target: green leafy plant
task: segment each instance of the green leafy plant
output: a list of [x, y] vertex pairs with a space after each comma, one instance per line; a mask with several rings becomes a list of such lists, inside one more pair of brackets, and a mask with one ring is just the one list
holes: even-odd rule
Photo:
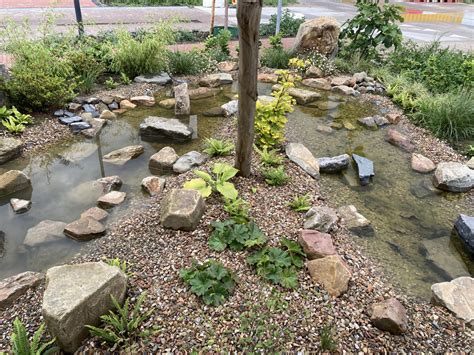
[[265, 166], [278, 166], [282, 164], [283, 162], [283, 158], [279, 155], [277, 154], [277, 150], [275, 149], [271, 149], [269, 150], [266, 146], [261, 149], [254, 145], [254, 147], [255, 151], [259, 154], [261, 161], [261, 163]]
[[215, 68], [217, 61], [209, 56], [206, 52], [196, 49], [187, 52], [183, 51], [169, 52], [168, 65], [168, 70], [171, 74], [176, 75], [196, 75], [202, 73], [207, 72], [211, 70], [211, 68]]
[[332, 351], [336, 350], [337, 346], [337, 342], [334, 338], [333, 332], [334, 333], [332, 326], [326, 325], [321, 329], [320, 336], [320, 341], [321, 349], [327, 351]]
[[215, 306], [222, 304], [225, 300], [232, 293], [237, 281], [236, 277], [231, 270], [225, 267], [219, 262], [213, 260], [209, 260], [201, 264], [194, 262], [190, 268], [180, 270], [180, 276], [191, 288], [191, 292], [202, 298], [205, 304]]
[[[294, 37], [297, 33], [300, 26], [305, 21], [305, 17], [296, 17], [289, 9], [285, 9], [282, 13], [280, 25], [280, 32], [283, 37]], [[260, 36], [270, 36], [275, 34], [277, 19], [276, 13], [270, 16], [269, 23], [260, 25]], [[268, 4], [266, 3], [267, 6], [276, 6], [277, 0], [268, 0]]]
[[129, 348], [139, 340], [148, 338], [151, 333], [149, 330], [142, 330], [142, 325], [153, 313], [155, 309], [151, 309], [144, 313], [140, 310], [146, 297], [146, 292], [143, 292], [137, 299], [135, 305], [130, 310], [130, 299], [127, 298], [122, 307], [112, 295], [110, 296], [116, 311], [109, 311], [109, 314], [100, 317], [103, 324], [102, 328], [86, 325], [91, 335], [99, 338], [104, 342], [113, 345], [113, 350], [120, 348]]
[[0, 120], [6, 119], [7, 118], [11, 116], [13, 112], [12, 111], [12, 110], [7, 108], [6, 106], [2, 106], [1, 108], [0, 106]]
[[116, 258], [108, 259], [108, 258], [104, 260], [108, 265], [118, 267], [122, 272], [128, 276], [132, 276], [134, 274], [130, 272], [129, 271], [128, 269], [130, 265], [126, 260], [121, 260], [120, 258]]
[[115, 82], [115, 80], [111, 77], [109, 77], [105, 82], [106, 87], [108, 90], [112, 90], [118, 87], [119, 85], [119, 83]]
[[211, 138], [207, 138], [205, 141], [205, 147], [204, 152], [212, 156], [225, 156], [230, 154], [234, 148], [235, 147], [232, 141], [228, 140], [223, 140]]
[[221, 62], [229, 59], [230, 55], [229, 42], [232, 36], [230, 31], [226, 30], [220, 30], [217, 35], [211, 35], [206, 39], [204, 43], [205, 47], [205, 51], [208, 53], [209, 57], [214, 58], [217, 62]]
[[267, 238], [254, 222], [249, 222], [244, 224], [238, 223], [233, 219], [229, 219], [222, 222], [218, 221], [211, 223], [213, 230], [209, 240], [209, 245], [211, 249], [218, 251], [223, 251], [228, 247], [234, 251], [240, 251], [244, 249], [265, 244]]
[[[403, 18], [401, 15], [402, 7], [397, 5], [391, 5], [387, 4], [380, 8], [377, 2], [362, 0], [358, 0], [356, 6], [358, 11], [355, 17], [349, 20], [343, 25], [343, 29], [340, 34], [341, 47], [343, 52], [351, 54], [355, 52], [360, 52], [362, 57], [367, 58], [374, 58], [378, 57], [377, 46], [382, 45], [387, 48], [395, 47], [396, 50], [400, 45], [402, 41], [402, 34], [397, 22], [403, 22]], [[348, 43], [344, 42], [348, 39]]]
[[286, 115], [294, 110], [295, 100], [289, 95], [288, 90], [295, 86], [294, 82], [296, 78], [290, 75], [288, 71], [281, 70], [276, 72], [280, 76], [279, 83], [281, 87], [272, 93], [272, 95], [276, 99], [266, 104], [257, 101], [256, 106], [255, 126], [256, 140], [256, 145], [263, 148], [272, 148], [282, 143], [285, 139], [284, 130], [287, 120]]
[[280, 186], [284, 185], [289, 181], [289, 177], [286, 173], [284, 169], [284, 166], [278, 166], [280, 167], [276, 167], [266, 168], [262, 170], [262, 174], [265, 179], [266, 183], [271, 186]]
[[297, 270], [303, 266], [303, 259], [305, 255], [298, 244], [290, 241], [284, 238], [281, 245], [288, 250], [272, 247], [266, 247], [254, 253], [247, 258], [247, 262], [251, 265], [255, 267], [259, 276], [273, 283], [278, 284], [286, 288], [296, 288], [298, 284]]
[[17, 134], [20, 133], [24, 132], [24, 131], [26, 127], [22, 124], [16, 122], [12, 116], [11, 116], [6, 119], [2, 120], [2, 125], [11, 133]]
[[235, 200], [238, 196], [238, 192], [233, 184], [228, 181], [237, 174], [238, 170], [226, 163], [215, 163], [212, 169], [213, 176], [212, 176], [206, 172], [197, 170], [195, 173], [199, 178], [190, 180], [184, 184], [184, 189], [191, 189], [199, 191], [204, 198], [209, 197], [214, 192], [218, 192], [226, 199]]
[[52, 354], [58, 352], [59, 348], [52, 345], [55, 343], [55, 339], [44, 342], [43, 339], [45, 325], [41, 324], [38, 330], [34, 333], [31, 343], [28, 339], [28, 336], [26, 328], [23, 324], [19, 318], [15, 318], [13, 325], [13, 332], [11, 336], [11, 342], [12, 352], [17, 355], [43, 355]]
[[262, 52], [260, 60], [261, 65], [269, 68], [284, 69], [288, 68], [288, 62], [291, 57], [290, 53], [282, 48], [274, 49], [276, 48], [265, 48]]
[[238, 223], [247, 223], [249, 220], [249, 206], [248, 202], [241, 198], [237, 198], [233, 200], [227, 199], [225, 201], [224, 210]]
[[132, 84], [132, 80], [124, 73], [122, 73], [124, 72], [120, 73], [120, 80], [123, 85], [128, 85]]
[[3, 115], [10, 114], [6, 118], [2, 119], [2, 125], [11, 133], [21, 133], [26, 129], [25, 125], [33, 123], [32, 117], [28, 114], [23, 114], [18, 111], [14, 105], [11, 110], [3, 110]]
[[308, 211], [311, 207], [311, 200], [309, 194], [304, 194], [306, 195], [297, 196], [290, 202], [288, 204], [289, 207], [293, 210], [297, 212], [304, 212]]
[[470, 145], [467, 147], [466, 154], [467, 155], [470, 157], [474, 156], [474, 145]]
[[420, 100], [428, 96], [429, 96], [428, 92], [425, 87], [421, 83], [412, 81], [404, 75], [402, 75], [395, 77], [391, 78], [386, 84], [387, 92], [392, 97], [393, 101], [401, 105], [405, 110], [413, 112], [417, 110]]

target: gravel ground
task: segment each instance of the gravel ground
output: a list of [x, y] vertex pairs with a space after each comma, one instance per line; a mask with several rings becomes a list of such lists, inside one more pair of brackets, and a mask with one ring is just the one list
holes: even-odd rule
[[[133, 298], [146, 290], [148, 295], [144, 309], [156, 309], [145, 327], [155, 331], [147, 343], [135, 342], [134, 350], [169, 352], [198, 350], [207, 352], [264, 350], [269, 351], [320, 351], [320, 330], [327, 325], [332, 327], [338, 351], [359, 352], [412, 352], [416, 351], [437, 352], [468, 352], [472, 345], [472, 332], [446, 310], [403, 295], [386, 282], [377, 265], [364, 256], [343, 226], [339, 226], [333, 237], [337, 250], [352, 269], [353, 275], [348, 292], [339, 298], [331, 298], [323, 288], [312, 282], [307, 271], [303, 269], [299, 273], [300, 286], [297, 290], [289, 291], [262, 281], [244, 261], [249, 252], [234, 252], [227, 250], [221, 253], [210, 250], [207, 245], [211, 221], [227, 217], [217, 196], [207, 199], [207, 210], [198, 228], [192, 232], [172, 231], [163, 229], [158, 222], [161, 196], [137, 201], [127, 216], [110, 226], [108, 235], [90, 243], [73, 262], [94, 261], [118, 257], [129, 262], [132, 274], [129, 284], [128, 295]], [[268, 187], [256, 169], [250, 179], [236, 178], [235, 183], [240, 193], [251, 205], [251, 214], [267, 236], [271, 245], [278, 245], [282, 235], [295, 241], [303, 222], [302, 214], [291, 211], [286, 205], [295, 195], [310, 193], [314, 205], [326, 204], [324, 198], [320, 196], [318, 184], [293, 164], [286, 161], [285, 166], [292, 183], [282, 187]], [[209, 258], [215, 258], [235, 271], [240, 280], [233, 294], [223, 306], [208, 307], [192, 294], [178, 276], [179, 269], [190, 266], [193, 260], [202, 261]], [[409, 330], [404, 336], [394, 336], [374, 328], [370, 323], [368, 310], [371, 303], [396, 296], [408, 310]], [[14, 316], [20, 316], [32, 330], [41, 322], [40, 308], [43, 290], [42, 286], [25, 294], [10, 308], [0, 314], [0, 349], [8, 349], [8, 336]], [[170, 179], [165, 191], [180, 186], [194, 174], [190, 172]], [[96, 339], [87, 339], [80, 351], [107, 351]], [[220, 135], [231, 136], [235, 123], [229, 120]], [[206, 168], [218, 160], [214, 159], [206, 164]], [[231, 157], [218, 159], [231, 162]], [[253, 167], [259, 166], [255, 159]]]

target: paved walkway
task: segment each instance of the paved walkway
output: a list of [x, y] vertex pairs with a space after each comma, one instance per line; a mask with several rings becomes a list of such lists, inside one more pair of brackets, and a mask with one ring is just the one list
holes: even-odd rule
[[[50, 8], [54, 7], [59, 8], [67, 8], [74, 7], [73, 0], [0, 0], [0, 9], [8, 9], [31, 8]], [[90, 0], [81, 0], [81, 7], [95, 7], [96, 5]]]

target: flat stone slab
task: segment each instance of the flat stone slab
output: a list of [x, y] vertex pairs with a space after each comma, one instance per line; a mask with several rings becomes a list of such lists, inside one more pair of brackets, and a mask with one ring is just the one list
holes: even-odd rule
[[30, 210], [32, 203], [30, 200], [26, 200], [14, 198], [13, 198], [11, 199], [10, 200], [10, 204], [14, 212], [18, 214], [24, 213]]
[[233, 80], [231, 74], [227, 73], [217, 73], [215, 74], [211, 74], [204, 77], [199, 81], [199, 86], [214, 88], [223, 85], [232, 84]]
[[91, 217], [82, 217], [77, 220], [66, 225], [64, 229], [64, 233], [69, 237], [75, 240], [82, 241], [86, 241], [97, 238], [105, 234], [105, 226], [95, 219]]
[[338, 94], [350, 96], [357, 96], [357, 92], [352, 88], [348, 86], [344, 85], [339, 85], [341, 86], [333, 86], [330, 90]]
[[40, 222], [36, 225], [28, 229], [27, 233], [23, 242], [24, 245], [30, 247], [36, 247], [48, 243], [55, 242], [59, 240], [63, 240], [65, 237], [63, 233], [66, 223], [59, 221], [45, 220]]
[[[294, 98], [298, 104], [303, 105], [313, 102], [317, 100], [322, 96], [318, 93], [313, 91], [296, 88], [289, 88], [288, 90], [288, 94]], [[272, 87], [272, 91], [276, 91], [281, 90], [282, 86], [279, 84], [277, 84]]]
[[302, 80], [302, 84], [309, 87], [321, 90], [330, 90], [331, 88], [330, 82], [326, 79], [322, 78], [310, 78]]
[[195, 151], [190, 152], [186, 153], [180, 157], [178, 159], [173, 165], [173, 171], [178, 174], [186, 172], [192, 169], [205, 163], [208, 158], [208, 156], [199, 152]]
[[352, 154], [352, 158], [353, 158], [357, 166], [360, 184], [363, 186], [368, 185], [373, 177], [375, 176], [374, 169], [374, 165], [372, 161], [364, 157], [360, 156], [356, 154]]
[[324, 206], [316, 206], [309, 209], [305, 215], [304, 229], [316, 230], [320, 232], [326, 233], [332, 230], [336, 226], [338, 219], [336, 212], [331, 208]]
[[3, 164], [17, 157], [21, 154], [23, 148], [23, 144], [21, 140], [13, 138], [0, 138], [0, 164]]
[[331, 235], [326, 233], [322, 233], [318, 231], [314, 230], [301, 230], [298, 240], [299, 243], [302, 247], [307, 256], [311, 260], [316, 259], [323, 258], [329, 255], [333, 255], [337, 254], [336, 250], [333, 244]]
[[47, 327], [58, 344], [64, 352], [74, 353], [84, 339], [89, 336], [89, 332], [85, 325], [99, 326], [100, 317], [114, 308], [111, 297], [112, 296], [120, 303], [124, 301], [127, 284], [127, 276], [117, 267], [113, 267], [101, 262], [93, 262], [81, 264], [59, 266], [48, 269], [46, 276], [46, 285], [43, 298], [42, 313]]
[[436, 283], [431, 286], [432, 296], [432, 301], [434, 304], [443, 306], [455, 314], [458, 318], [463, 319], [466, 323], [470, 323], [471, 329], [474, 325], [474, 278], [470, 277], [460, 277], [449, 282]]
[[319, 165], [317, 159], [313, 155], [303, 144], [299, 143], [288, 143], [285, 148], [286, 154], [288, 158], [302, 168], [308, 174], [315, 179], [319, 179], [320, 175]]
[[334, 297], [338, 297], [348, 290], [348, 284], [352, 275], [350, 270], [344, 261], [337, 255], [331, 255], [323, 258], [311, 260], [307, 262], [307, 266], [312, 279], [314, 281], [322, 285], [329, 294]]
[[89, 217], [94, 219], [100, 222], [105, 220], [108, 216], [110, 214], [106, 211], [100, 208], [96, 207], [92, 207], [82, 213], [80, 217], [81, 219]]
[[138, 83], [148, 83], [161, 85], [165, 85], [171, 82], [172, 80], [170, 76], [166, 73], [162, 73], [158, 74], [141, 75], [134, 78], [134, 81]]
[[193, 131], [189, 126], [183, 123], [177, 119], [171, 118], [164, 118], [160, 117], [148, 116], [140, 125], [140, 135], [144, 138], [151, 140], [160, 140], [167, 139], [182, 142], [191, 140]]
[[329, 173], [336, 173], [340, 172], [345, 169], [349, 166], [350, 158], [349, 154], [342, 154], [342, 155], [331, 157], [324, 157], [318, 158], [318, 161], [320, 172]]
[[0, 309], [4, 309], [8, 307], [14, 303], [17, 299], [28, 291], [28, 289], [35, 287], [41, 283], [44, 278], [44, 274], [39, 273], [30, 271], [28, 271], [12, 276], [0, 281]]
[[391, 298], [382, 302], [372, 304], [371, 309], [371, 321], [374, 326], [381, 330], [387, 331], [393, 334], [399, 335], [405, 333], [408, 327], [408, 319], [405, 307], [395, 298]]
[[434, 185], [439, 189], [452, 192], [467, 192], [471, 190], [474, 186], [474, 170], [470, 169], [464, 164], [456, 162], [444, 162], [438, 164], [434, 174]]
[[21, 171], [15, 170], [12, 170], [0, 175], [0, 196], [6, 196], [19, 191], [27, 189], [31, 187], [31, 182], [29, 178], [26, 174]]
[[103, 160], [105, 162], [116, 165], [123, 165], [129, 161], [136, 158], [145, 152], [145, 148], [141, 145], [135, 145], [133, 146], [129, 146], [116, 150], [104, 155]]
[[137, 105], [150, 106], [154, 106], [155, 104], [155, 98], [151, 96], [144, 95], [142, 96], [135, 96], [131, 98], [130, 99], [131, 102]]
[[79, 133], [83, 130], [88, 129], [92, 127], [89, 123], [85, 122], [74, 122], [69, 125], [69, 127], [72, 133], [75, 134]]
[[106, 209], [115, 207], [121, 204], [125, 201], [126, 196], [125, 192], [116, 191], [112, 191], [98, 198], [97, 203], [99, 207], [104, 208]]
[[76, 122], [80, 122], [83, 120], [82, 117], [78, 116], [73, 116], [71, 117], [65, 116], [63, 117], [59, 117], [58, 119], [60, 123], [65, 125], [69, 125]]
[[462, 214], [460, 214], [455, 223], [455, 228], [464, 247], [470, 256], [473, 261], [474, 259], [474, 216], [469, 216]]
[[161, 206], [160, 221], [163, 227], [178, 230], [194, 230], [200, 222], [201, 218], [205, 211], [205, 204], [204, 200], [199, 192], [194, 190], [180, 189], [172, 189], [163, 200]]

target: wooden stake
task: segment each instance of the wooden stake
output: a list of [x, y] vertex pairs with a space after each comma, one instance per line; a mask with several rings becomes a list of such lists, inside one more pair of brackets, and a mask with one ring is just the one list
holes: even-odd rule
[[237, 15], [239, 30], [239, 89], [238, 93], [239, 97], [238, 107], [239, 111], [238, 115], [238, 133], [236, 151], [235, 167], [239, 170], [239, 174], [244, 177], [249, 177], [251, 173], [251, 161], [254, 139], [254, 127], [257, 97], [258, 51], [259, 30], [262, 8], [262, 0], [238, 0]]
[[210, 25], [210, 29], [209, 34], [212, 35], [214, 30], [215, 16], [215, 10], [216, 0], [212, 0], [211, 17]]

